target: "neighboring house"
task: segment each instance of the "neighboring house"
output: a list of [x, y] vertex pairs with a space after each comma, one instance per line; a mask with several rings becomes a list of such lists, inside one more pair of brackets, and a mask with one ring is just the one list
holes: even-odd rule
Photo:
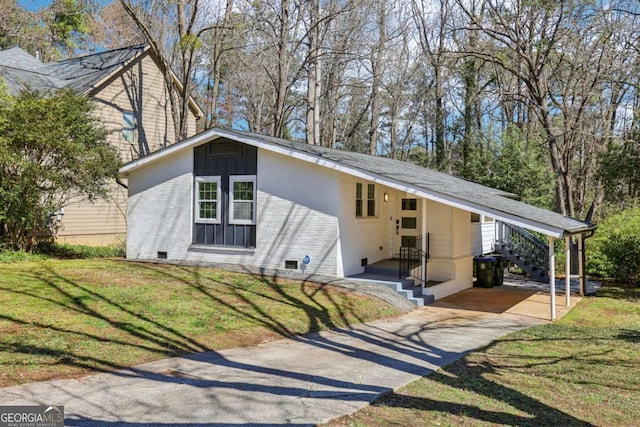
[[[96, 114], [109, 132], [108, 141], [118, 149], [123, 163], [175, 143], [175, 135], [170, 105], [161, 71], [149, 48], [144, 46], [134, 46], [52, 63], [43, 63], [20, 48], [13, 48], [0, 52], [0, 79], [4, 80], [10, 92], [16, 94], [25, 89], [46, 91], [69, 87], [81, 95], [91, 97], [97, 104]], [[87, 200], [77, 199], [64, 208], [56, 238], [61, 242], [92, 244], [109, 244], [124, 238], [126, 231], [126, 189], [113, 181], [108, 198], [91, 203]], [[193, 100], [190, 106], [189, 135], [196, 134], [196, 120], [204, 114]]]
[[[370, 265], [382, 260], [403, 257], [402, 248], [410, 248], [413, 265], [408, 273], [419, 280], [422, 293], [437, 299], [472, 286], [474, 255], [487, 251], [473, 247], [472, 220], [481, 218], [489, 224], [496, 220], [513, 230], [525, 228], [547, 235], [550, 240], [582, 235], [593, 230], [591, 225], [511, 199], [510, 194], [415, 165], [386, 158], [342, 151], [238, 131], [212, 129], [124, 165], [119, 172], [129, 181], [127, 259], [148, 261], [165, 260], [176, 263], [233, 264], [252, 272], [275, 274], [298, 272], [306, 277], [319, 276], [337, 278], [359, 275]], [[523, 238], [512, 233], [499, 244], [504, 247]]]

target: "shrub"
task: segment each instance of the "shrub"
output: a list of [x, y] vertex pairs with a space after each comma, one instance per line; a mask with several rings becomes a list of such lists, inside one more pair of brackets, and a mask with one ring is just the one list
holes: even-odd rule
[[30, 261], [41, 260], [46, 258], [46, 256], [39, 254], [35, 254], [23, 251], [4, 250], [0, 250], [0, 264], [15, 263], [15, 262]]
[[102, 258], [124, 257], [125, 255], [124, 249], [122, 245], [103, 246], [96, 247], [92, 246], [80, 245], [45, 243], [38, 244], [37, 253], [45, 255], [53, 258], [62, 259], [79, 259]]
[[602, 252], [607, 258], [610, 264], [609, 268], [609, 272], [611, 276], [619, 280], [636, 284], [640, 283], [640, 235], [625, 235], [614, 233], [610, 237], [602, 246]]
[[59, 259], [79, 259], [108, 258], [125, 257], [125, 247], [121, 244], [117, 244], [110, 246], [105, 246], [97, 247], [81, 245], [61, 244], [43, 242], [38, 245], [34, 253], [30, 253], [25, 251], [3, 250], [0, 249], [0, 263], [9, 263], [25, 261], [36, 261], [50, 258]]
[[634, 207], [622, 211], [605, 219], [599, 226], [594, 237], [587, 240], [587, 273], [593, 276], [614, 278], [624, 281], [638, 281], [638, 275], [640, 271], [640, 207]]

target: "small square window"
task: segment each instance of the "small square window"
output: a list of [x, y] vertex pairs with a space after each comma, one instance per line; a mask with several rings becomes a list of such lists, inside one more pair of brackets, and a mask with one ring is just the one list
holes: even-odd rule
[[401, 220], [402, 228], [405, 229], [417, 229], [417, 219], [414, 217], [402, 217], [402, 222]]
[[402, 199], [402, 210], [409, 210], [413, 211], [417, 210], [417, 199]]

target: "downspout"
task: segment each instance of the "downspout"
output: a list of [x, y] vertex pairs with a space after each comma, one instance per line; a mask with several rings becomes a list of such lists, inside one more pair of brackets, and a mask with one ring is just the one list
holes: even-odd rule
[[580, 296], [584, 296], [587, 294], [586, 289], [586, 259], [585, 240], [592, 237], [595, 233], [595, 229], [594, 229], [584, 233], [579, 234], [578, 243], [578, 251], [579, 273], [579, 284]]

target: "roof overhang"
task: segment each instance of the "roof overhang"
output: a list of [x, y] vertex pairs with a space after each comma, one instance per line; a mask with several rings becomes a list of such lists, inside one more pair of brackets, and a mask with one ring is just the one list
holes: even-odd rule
[[476, 202], [471, 202], [440, 192], [429, 190], [388, 177], [317, 156], [288, 147], [272, 143], [256, 136], [246, 135], [217, 128], [213, 128], [146, 156], [130, 162], [121, 167], [120, 172], [121, 176], [125, 177], [130, 173], [180, 152], [215, 140], [219, 138], [226, 138], [272, 152], [330, 169], [414, 195], [419, 198], [430, 200], [467, 211], [491, 217], [497, 220], [512, 224], [556, 238], [585, 233], [595, 229], [595, 226], [586, 225], [582, 228], [568, 230], [492, 208]]

